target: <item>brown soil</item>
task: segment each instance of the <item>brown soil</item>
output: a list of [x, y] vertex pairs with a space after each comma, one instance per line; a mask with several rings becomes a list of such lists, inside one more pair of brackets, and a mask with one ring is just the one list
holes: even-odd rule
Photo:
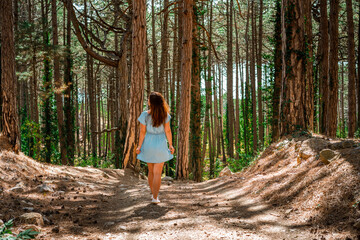
[[[15, 219], [14, 233], [25, 227], [17, 221], [19, 216], [27, 211], [23, 207], [32, 207], [46, 218], [44, 226], [40, 227], [41, 233], [37, 238], [44, 239], [249, 239], [360, 239], [360, 232], [353, 227], [354, 222], [360, 217], [360, 208], [354, 203], [360, 184], [360, 150], [354, 147], [340, 150], [341, 158], [325, 166], [314, 156], [300, 163], [297, 162], [298, 151], [297, 144], [301, 144], [305, 139], [301, 137], [288, 142], [285, 146], [271, 145], [251, 167], [241, 173], [200, 183], [176, 181], [163, 183], [159, 197], [162, 203], [153, 206], [150, 202], [151, 197], [146, 181], [130, 170], [118, 170], [55, 166], [36, 162], [20, 153], [19, 155], [3, 150], [0, 155], [0, 219], [4, 220]], [[45, 194], [39, 193], [35, 187], [44, 182], [53, 187], [56, 192]], [[23, 182], [25, 191], [21, 193], [11, 193], [7, 190], [19, 183]]]

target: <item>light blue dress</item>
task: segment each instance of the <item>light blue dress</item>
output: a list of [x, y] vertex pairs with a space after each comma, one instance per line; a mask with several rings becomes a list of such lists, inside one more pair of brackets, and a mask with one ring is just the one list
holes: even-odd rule
[[[157, 127], [153, 127], [152, 122], [152, 117], [147, 111], [143, 111], [139, 117], [138, 120], [141, 124], [146, 125], [146, 134], [142, 145], [140, 154], [138, 154], [136, 158], [144, 162], [151, 163], [160, 163], [165, 162], [171, 160], [173, 156], [168, 148], [166, 135], [165, 134], [164, 125]], [[170, 121], [171, 116], [168, 114], [166, 121], [166, 123]]]

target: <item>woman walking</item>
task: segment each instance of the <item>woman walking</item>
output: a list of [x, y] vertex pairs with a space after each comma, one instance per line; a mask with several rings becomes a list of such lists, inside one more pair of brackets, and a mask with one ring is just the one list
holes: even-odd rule
[[[172, 144], [172, 135], [170, 127], [170, 122], [169, 107], [164, 98], [159, 92], [152, 92], [150, 95], [148, 100], [149, 110], [142, 112], [138, 119], [141, 124], [139, 142], [138, 148], [136, 150], [137, 155], [138, 153], [137, 159], [147, 163], [148, 167], [148, 181], [152, 195], [152, 203], [160, 203], [158, 196], [161, 183], [161, 178], [164, 162], [171, 160], [173, 158], [173, 154], [175, 150]], [[167, 145], [167, 140], [169, 144], [169, 148]]]

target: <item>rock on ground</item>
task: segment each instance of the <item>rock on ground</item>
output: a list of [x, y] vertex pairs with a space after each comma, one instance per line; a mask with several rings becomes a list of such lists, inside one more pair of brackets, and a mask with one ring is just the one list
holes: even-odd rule
[[325, 149], [320, 152], [320, 159], [324, 164], [328, 164], [332, 161], [335, 160], [338, 155], [336, 152], [330, 149]]
[[23, 183], [21, 182], [19, 183], [14, 187], [9, 189], [8, 191], [11, 192], [20, 193], [25, 191], [24, 187], [25, 189], [25, 187]]
[[174, 179], [173, 178], [169, 176], [166, 176], [162, 178], [162, 181], [173, 181]]
[[227, 176], [231, 176], [233, 174], [229, 168], [227, 167], [226, 167], [220, 172], [219, 177]]
[[42, 193], [47, 192], [54, 192], [53, 188], [50, 186], [46, 184], [42, 184], [40, 186], [39, 184], [36, 188]]
[[43, 226], [44, 224], [43, 218], [41, 214], [40, 213], [32, 212], [30, 213], [26, 213], [20, 216], [19, 218], [22, 223], [31, 224], [33, 224], [39, 226]]

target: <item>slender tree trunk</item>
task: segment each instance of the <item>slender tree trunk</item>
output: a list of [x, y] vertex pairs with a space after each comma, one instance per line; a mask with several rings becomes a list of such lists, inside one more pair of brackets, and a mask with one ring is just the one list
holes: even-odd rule
[[320, 0], [320, 15], [321, 13], [320, 22], [320, 34], [321, 36], [319, 46], [321, 47], [320, 70], [320, 75], [319, 82], [321, 83], [320, 96], [320, 132], [324, 134], [327, 132], [327, 128], [329, 100], [329, 78], [328, 80], [329, 74], [329, 42], [328, 27], [327, 4], [327, 0]]
[[[345, 106], [344, 99], [345, 86], [344, 79], [344, 64], [342, 60], [341, 65], [341, 87], [340, 102], [340, 106], [341, 110], [339, 114], [339, 117], [341, 113], [341, 121], [338, 122], [341, 124], [341, 137], [345, 137], [345, 109], [344, 104]], [[350, 108], [350, 105], [349, 106]]]
[[152, 5], [152, 28], [152, 50], [153, 68], [153, 77], [154, 89], [155, 91], [159, 91], [160, 90], [158, 72], [158, 63], [157, 48], [156, 35], [155, 22], [156, 18], [155, 9], [155, 0], [153, 0], [151, 1]]
[[256, 76], [255, 72], [256, 50], [256, 30], [254, 4], [255, 4], [254, 0], [252, 0], [251, 7], [251, 24], [252, 26], [251, 57], [250, 67], [251, 85], [252, 109], [252, 123], [253, 145], [253, 153], [256, 154], [257, 150], [258, 135], [257, 134], [257, 122], [256, 101], [256, 82], [255, 84]]
[[[208, 86], [207, 87], [208, 91], [206, 91], [207, 97], [207, 108], [209, 103], [210, 105], [210, 109], [212, 114], [213, 113], [212, 108], [212, 80], [214, 80], [212, 73], [212, 49], [211, 45], [212, 37], [212, 29], [213, 7], [213, 3], [211, 0], [210, 4], [209, 27], [209, 33], [208, 54], [208, 71], [207, 82]], [[216, 144], [215, 144], [217, 137], [216, 138], [217, 120], [218, 115], [215, 115], [215, 118], [211, 125], [215, 133], [213, 134], [210, 145], [212, 149], [215, 149]], [[209, 172], [210, 178], [214, 178], [214, 169], [215, 171], [214, 164], [214, 155], [215, 151], [211, 152], [210, 153], [210, 161]], [[215, 110], [213, 111], [217, 113], [217, 109], [216, 111], [217, 106], [215, 106]], [[215, 94], [215, 97], [215, 102], [217, 98]], [[213, 114], [210, 115], [213, 116]]]
[[274, 36], [275, 42], [274, 65], [274, 81], [273, 104], [273, 110], [272, 115], [273, 113], [272, 126], [272, 141], [275, 142], [279, 139], [280, 133], [279, 125], [280, 123], [280, 96], [281, 92], [282, 70], [282, 50], [281, 27], [281, 0], [276, 0], [276, 8], [275, 31]]
[[166, 71], [166, 67], [168, 51], [168, 22], [169, 12], [167, 9], [169, 2], [169, 0], [164, 0], [164, 7], [165, 11], [163, 12], [164, 16], [162, 24], [161, 49], [161, 53], [159, 81], [158, 91], [164, 95], [165, 95], [165, 86], [167, 86], [166, 81], [166, 76], [167, 72]]
[[259, 19], [259, 29], [258, 46], [257, 67], [257, 75], [258, 95], [258, 102], [259, 122], [259, 140], [260, 148], [262, 148], [264, 144], [264, 118], [263, 114], [262, 97], [262, 55], [263, 35], [263, 0], [260, 0]]
[[137, 120], [143, 109], [144, 86], [145, 76], [145, 67], [146, 45], [146, 0], [133, 1], [132, 32], [132, 48], [131, 81], [130, 92], [129, 117], [126, 136], [123, 161], [124, 163], [123, 167], [126, 168], [129, 161], [135, 169], [138, 170], [138, 161], [136, 158], [136, 150], [138, 141], [140, 126], [139, 122]]
[[182, 47], [181, 70], [181, 99], [179, 115], [179, 140], [182, 144], [178, 146], [177, 158], [176, 175], [176, 179], [187, 179], [189, 175], [189, 137], [190, 115], [191, 89], [191, 77], [192, 55], [192, 42], [193, 20], [193, 0], [183, 0], [182, 5], [183, 12], [182, 21], [183, 21], [182, 26], [183, 31], [182, 40]]
[[[190, 136], [191, 140], [190, 150], [190, 154], [192, 165], [192, 169], [194, 180], [198, 182], [202, 181], [202, 165], [201, 142], [201, 107], [200, 78], [201, 69], [200, 64], [200, 46], [198, 29], [197, 28], [198, 14], [196, 6], [196, 1], [194, 1], [194, 9], [192, 39], [192, 64], [191, 69], [192, 73], [191, 84], [191, 99], [190, 128], [191, 132]], [[208, 106], [206, 106], [206, 113], [207, 123], [204, 124], [208, 124]], [[206, 147], [202, 150], [205, 151]]]
[[348, 137], [353, 139], [355, 133], [356, 125], [356, 84], [355, 86], [356, 78], [356, 69], [355, 52], [354, 29], [353, 8], [352, 4], [352, 0], [346, 0], [347, 23], [348, 37], [348, 94]]
[[313, 51], [312, 16], [312, 0], [305, 0], [303, 4], [304, 8], [305, 20], [305, 29], [306, 53], [307, 53], [305, 65], [306, 71], [305, 81], [306, 81], [305, 85], [306, 93], [305, 99], [306, 115], [305, 114], [306, 120], [306, 125], [308, 130], [313, 131], [314, 127], [314, 92], [313, 69]]
[[235, 33], [236, 37], [236, 57], [235, 61], [236, 69], [236, 90], [235, 119], [235, 139], [236, 145], [235, 143], [236, 155], [236, 159], [239, 159], [239, 154], [241, 150], [241, 144], [240, 137], [241, 139], [240, 132], [240, 109], [239, 100], [240, 102], [239, 95], [239, 64], [240, 60], [239, 43], [238, 29], [236, 15], [237, 17], [237, 12], [236, 14], [234, 10]]
[[338, 68], [339, 36], [339, 0], [330, 0], [330, 47], [329, 66], [332, 66], [329, 70], [329, 103], [328, 114], [328, 122], [327, 135], [331, 137], [336, 137], [337, 125], [337, 117], [338, 95]]
[[[360, 127], [360, 24], [358, 24], [358, 59], [357, 58], [358, 66], [357, 83], [357, 128], [359, 131]], [[360, 9], [359, 7], [358, 18], [359, 19], [360, 17]]]
[[[44, 120], [43, 128], [44, 148], [45, 160], [47, 163], [51, 163], [52, 149], [52, 120], [51, 122], [52, 112], [51, 103], [52, 87], [50, 67], [50, 58], [48, 54], [44, 54], [44, 60], [43, 58], [44, 67], [43, 74], [44, 72], [43, 83], [44, 93], [42, 97], [43, 114], [43, 122]], [[50, 44], [48, 24], [48, 12], [46, 11], [47, 7], [47, 2], [41, 0], [41, 8], [43, 39], [43, 45], [45, 51], [49, 51]]]
[[146, 99], [148, 99], [150, 95], [151, 91], [150, 73], [150, 63], [149, 50], [148, 45], [149, 47], [148, 39], [147, 37], [146, 42], [147, 47], [146, 52], [146, 68], [145, 72], [146, 86]]
[[[214, 73], [213, 89], [214, 95], [214, 113], [215, 117], [214, 121], [215, 129], [215, 134], [214, 139], [216, 139], [217, 145], [216, 159], [221, 153], [221, 149], [220, 132], [220, 123], [219, 117], [220, 119], [219, 112], [218, 102], [217, 89], [217, 85], [215, 75], [215, 71], [213, 71]], [[212, 11], [212, 7], [211, 8], [211, 13]], [[212, 6], [212, 4], [210, 5]], [[211, 31], [211, 28], [210, 29]], [[215, 66], [214, 67], [215, 69]]]
[[221, 143], [222, 151], [222, 159], [223, 165], [227, 165], [226, 158], [225, 145], [224, 141], [223, 126], [224, 126], [223, 121], [224, 112], [223, 95], [223, 82], [222, 75], [221, 66], [222, 65], [218, 64], [219, 74], [219, 95], [220, 121], [220, 127], [219, 127]]
[[232, 46], [233, 42], [232, 39], [233, 33], [232, 22], [233, 0], [227, 0], [227, 105], [226, 109], [227, 123], [226, 128], [227, 126], [228, 144], [228, 153], [229, 157], [234, 158], [234, 120], [233, 87], [233, 65]]
[[247, 131], [248, 131], [250, 125], [249, 118], [249, 103], [250, 99], [249, 82], [250, 81], [249, 76], [249, 33], [250, 13], [250, 0], [248, 0], [248, 8], [247, 13], [246, 28], [245, 32], [246, 54], [246, 74], [245, 79], [246, 77], [245, 84], [245, 105], [244, 116], [245, 114], [244, 123], [244, 130], [245, 146], [245, 150], [246, 154], [249, 153], [249, 135]]
[[60, 148], [61, 158], [61, 163], [66, 166], [68, 162], [67, 157], [65, 141], [64, 128], [64, 117], [63, 110], [62, 89], [62, 85], [60, 77], [60, 67], [58, 49], [59, 45], [58, 38], [57, 13], [57, 5], [56, 0], [52, 0], [52, 22], [53, 40], [53, 44], [55, 49], [54, 54], [54, 58], [53, 62], [54, 66], [54, 77], [55, 91], [55, 95], [57, 114], [57, 119], [59, 135]]
[[72, 5], [72, 1], [70, 0], [66, 3], [69, 4], [68, 8], [68, 15], [66, 33], [66, 52], [64, 72], [64, 83], [66, 87], [65, 92], [64, 100], [65, 114], [65, 129], [67, 153], [68, 164], [74, 165], [75, 144], [75, 140], [74, 123], [75, 119], [74, 106], [74, 91], [72, 71], [71, 42], [71, 11], [69, 10]]
[[20, 150], [20, 140], [19, 119], [17, 105], [16, 92], [17, 94], [16, 86], [15, 63], [15, 52], [14, 29], [14, 19], [12, 5], [13, 7], [12, 0], [2, 0], [0, 3], [1, 36], [1, 89], [2, 111], [2, 134], [7, 137], [14, 151], [17, 152]]

